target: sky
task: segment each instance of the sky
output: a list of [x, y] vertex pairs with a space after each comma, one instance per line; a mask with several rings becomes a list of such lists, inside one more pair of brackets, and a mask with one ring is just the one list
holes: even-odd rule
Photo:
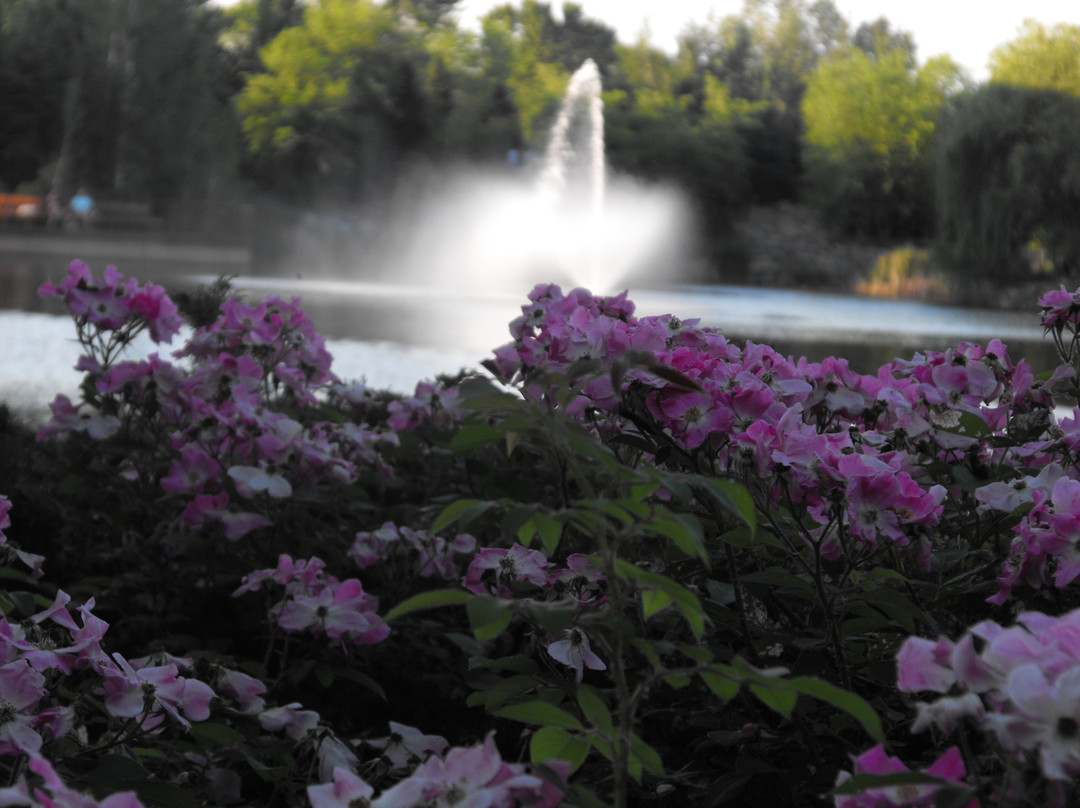
[[[834, 0], [835, 5], [848, 20], [852, 31], [862, 22], [871, 22], [884, 15], [897, 29], [909, 31], [914, 35], [920, 63], [932, 56], [948, 53], [978, 81], [988, 77], [987, 62], [990, 52], [1000, 45], [1015, 38], [1024, 20], [1030, 17], [1050, 27], [1058, 23], [1080, 24], [1080, 0], [878, 0]], [[711, 13], [716, 20], [741, 11], [743, 0], [576, 0], [583, 8], [586, 16], [599, 20], [614, 28], [620, 42], [634, 43], [647, 23], [653, 46], [674, 53], [676, 38], [688, 22], [708, 22]], [[460, 0], [459, 19], [463, 25], [474, 27], [478, 17], [508, 0]], [[561, 8], [561, 0], [551, 0], [551, 5]]]

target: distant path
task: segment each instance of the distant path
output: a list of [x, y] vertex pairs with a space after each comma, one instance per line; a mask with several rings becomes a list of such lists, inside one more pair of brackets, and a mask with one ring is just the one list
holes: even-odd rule
[[251, 247], [201, 243], [165, 234], [142, 233], [123, 236], [103, 233], [43, 234], [0, 231], [0, 252], [5, 254], [78, 257], [86, 261], [105, 260], [112, 262], [175, 262], [187, 264], [201, 264], [226, 265], [239, 274], [249, 272], [252, 262]]

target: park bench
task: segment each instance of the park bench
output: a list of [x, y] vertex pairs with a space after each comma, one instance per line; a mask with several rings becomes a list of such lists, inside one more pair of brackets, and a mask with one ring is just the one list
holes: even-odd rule
[[95, 202], [92, 217], [92, 223], [95, 228], [102, 229], [128, 230], [133, 229], [158, 229], [164, 226], [163, 218], [154, 214], [149, 202], [107, 200]]

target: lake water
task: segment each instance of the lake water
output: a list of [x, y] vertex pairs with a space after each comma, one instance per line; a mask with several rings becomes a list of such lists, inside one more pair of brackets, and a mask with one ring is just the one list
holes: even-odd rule
[[[896, 357], [909, 357], [918, 350], [942, 350], [961, 341], [985, 342], [998, 337], [1008, 345], [1013, 359], [1024, 357], [1039, 371], [1056, 365], [1054, 351], [1039, 329], [1034, 300], [1029, 314], [944, 307], [924, 303], [756, 287], [684, 285], [664, 288], [630, 288], [639, 315], [671, 313], [685, 319], [698, 317], [703, 325], [720, 327], [729, 338], [767, 342], [783, 352], [817, 360], [829, 355], [846, 356], [857, 370], [868, 373]], [[214, 262], [215, 253], [201, 254], [188, 250], [167, 261], [159, 255], [138, 255], [115, 262], [124, 274], [178, 288], [190, 287], [213, 280], [220, 274], [239, 274], [233, 285], [251, 297], [273, 294], [302, 297], [305, 309], [323, 334], [336, 338], [473, 350], [481, 357], [510, 338], [507, 327], [525, 301], [528, 289], [468, 288], [452, 283], [400, 284], [349, 279], [335, 280], [253, 276], [240, 255], [220, 253], [230, 260]], [[64, 313], [58, 302], [38, 298], [35, 292], [43, 280], [63, 278], [71, 254], [17, 254], [0, 245], [0, 309]], [[101, 273], [108, 258], [87, 259], [96, 275]]]

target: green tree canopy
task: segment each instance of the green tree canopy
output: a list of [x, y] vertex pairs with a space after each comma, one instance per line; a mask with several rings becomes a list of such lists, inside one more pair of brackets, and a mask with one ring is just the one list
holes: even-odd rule
[[848, 233], [872, 237], [923, 236], [931, 232], [933, 193], [931, 160], [935, 120], [946, 99], [963, 85], [961, 69], [947, 56], [933, 58], [918, 72], [909, 68], [907, 49], [897, 48], [872, 56], [857, 48], [844, 55], [825, 60], [811, 78], [802, 107], [809, 164], [808, 193], [829, 224]]
[[1050, 29], [1033, 20], [1026, 20], [1017, 38], [993, 51], [989, 57], [990, 83], [1037, 89], [1050, 89], [1080, 97], [1080, 25], [1059, 24]]
[[421, 144], [431, 128], [429, 97], [423, 74], [427, 61], [420, 38], [402, 27], [393, 8], [366, 0], [323, 0], [305, 7], [301, 24], [285, 29], [259, 52], [267, 72], [251, 76], [237, 100], [249, 149], [257, 162], [259, 176], [274, 184], [318, 181], [349, 196], [386, 179], [397, 156]]

